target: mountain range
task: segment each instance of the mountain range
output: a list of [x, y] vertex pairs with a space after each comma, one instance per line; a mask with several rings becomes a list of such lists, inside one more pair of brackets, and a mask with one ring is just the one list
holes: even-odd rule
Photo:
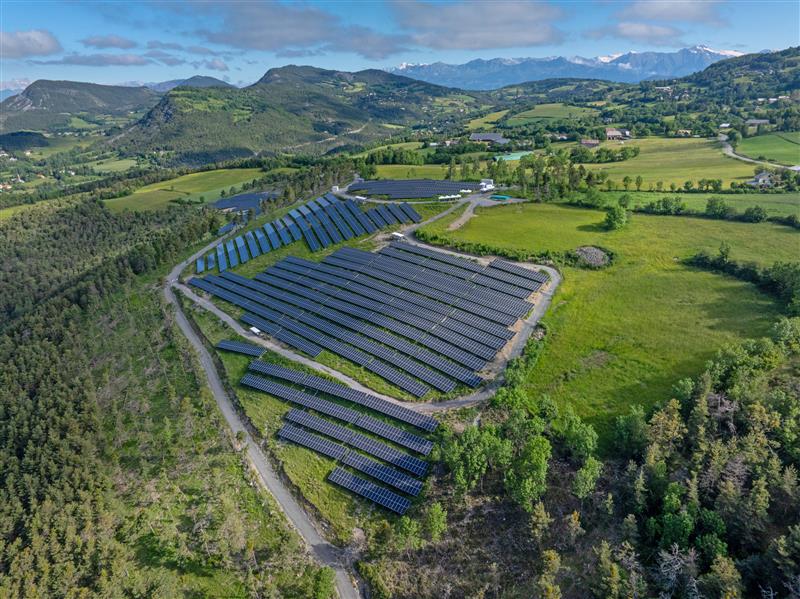
[[491, 90], [518, 83], [554, 78], [600, 79], [617, 82], [632, 83], [655, 79], [660, 80], [685, 76], [702, 70], [717, 61], [741, 55], [740, 51], [714, 50], [705, 46], [694, 46], [673, 52], [631, 52], [591, 58], [577, 57], [513, 58], [477, 59], [464, 64], [450, 64], [439, 62], [428, 64], [402, 64], [389, 72], [440, 85], [472, 90]]

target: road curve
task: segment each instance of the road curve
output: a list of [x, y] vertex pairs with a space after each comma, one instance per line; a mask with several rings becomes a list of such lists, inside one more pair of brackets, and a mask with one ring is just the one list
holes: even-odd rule
[[786, 169], [787, 167], [783, 165], [753, 159], [736, 153], [732, 146], [728, 140], [728, 135], [720, 133], [718, 136], [718, 140], [722, 146], [722, 150], [725, 155], [738, 160], [754, 164], [763, 165], [771, 168], [782, 169]]
[[359, 599], [361, 595], [349, 573], [344, 552], [324, 539], [308, 515], [273, 469], [260, 447], [242, 421], [226, 391], [212, 358], [202, 341], [189, 321], [176, 297], [175, 292], [181, 271], [195, 260], [217, 245], [218, 240], [215, 241], [174, 267], [167, 277], [163, 290], [166, 301], [174, 307], [176, 322], [181, 331], [197, 353], [207, 378], [209, 387], [217, 404], [234, 436], [240, 432], [244, 432], [246, 456], [257, 474], [262, 486], [270, 492], [291, 524], [309, 547], [319, 563], [331, 567], [335, 573], [335, 585], [341, 599]]

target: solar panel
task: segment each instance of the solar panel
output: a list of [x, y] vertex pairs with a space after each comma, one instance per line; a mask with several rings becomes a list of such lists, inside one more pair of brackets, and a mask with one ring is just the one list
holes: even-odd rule
[[348, 199], [344, 201], [345, 208], [350, 212], [368, 233], [372, 233], [378, 230], [375, 225], [357, 205], [352, 200]]
[[387, 223], [380, 212], [375, 208], [366, 211], [365, 214], [376, 226], [379, 229], [386, 227], [390, 223]]
[[287, 330], [283, 329], [279, 326], [268, 322], [252, 314], [245, 313], [240, 319], [247, 324], [258, 328], [273, 337], [313, 357], [319, 356], [323, 348]]
[[227, 252], [229, 263], [231, 268], [238, 266], [239, 262], [235, 246], [233, 240], [228, 240], [225, 245]]
[[205, 259], [202, 257], [196, 259], [196, 272], [199, 274], [205, 271]]
[[343, 203], [336, 201], [331, 203], [331, 208], [337, 211], [357, 237], [367, 233], [367, 231], [351, 212], [346, 207]]
[[263, 227], [266, 234], [269, 240], [271, 246], [275, 249], [279, 248], [282, 244], [272, 224], [273, 223], [266, 223]]
[[381, 215], [385, 222], [389, 225], [393, 225], [399, 222], [390, 210], [388, 209], [386, 205], [380, 204], [375, 208]]
[[213, 250], [207, 254], [206, 259], [206, 266], [207, 270], [214, 270], [216, 267], [216, 254]]
[[248, 261], [250, 257], [247, 251], [244, 240], [242, 236], [239, 236], [234, 239], [239, 255], [240, 263], [244, 264]]
[[294, 241], [298, 241], [302, 238], [302, 234], [299, 228], [291, 219], [287, 217], [283, 217], [282, 219], [277, 219], [283, 221], [284, 225], [291, 235]]
[[271, 247], [268, 240], [267, 240], [266, 236], [261, 228], [254, 230], [254, 233], [260, 247], [262, 253], [267, 253], [271, 251]]
[[391, 467], [382, 464], [358, 453], [353, 451], [348, 451], [342, 458], [342, 463], [368, 475], [375, 479], [392, 486], [401, 491], [416, 497], [422, 489], [422, 481], [412, 477]]
[[306, 221], [309, 225], [318, 239], [321, 246], [325, 248], [331, 245], [332, 241], [323, 227], [310, 211], [308, 211], [309, 213], [304, 215]]
[[265, 348], [253, 344], [229, 340], [222, 340], [215, 346], [219, 349], [230, 351], [256, 357], [260, 357], [265, 352]]
[[341, 216], [335, 206], [328, 204], [323, 208], [328, 217], [335, 225], [344, 239], [350, 239], [355, 236], [353, 232]]
[[390, 211], [397, 221], [401, 223], [407, 222], [410, 220], [406, 214], [401, 210], [397, 204], [385, 204], [386, 208]]
[[248, 231], [245, 235], [246, 242], [251, 256], [255, 257], [261, 254], [261, 252], [255, 239], [253, 231]]
[[418, 212], [408, 203], [403, 203], [399, 205], [399, 206], [412, 222], [417, 223], [421, 222], [422, 219]]
[[293, 240], [291, 235], [281, 219], [276, 219], [272, 224], [279, 236], [283, 244], [286, 245], [291, 244]]
[[400, 515], [404, 514], [410, 505], [409, 500], [395, 493], [352, 474], [338, 467], [328, 476], [328, 480], [374, 502]]
[[412, 425], [431, 433], [438, 426], [438, 422], [432, 417], [418, 413], [404, 406], [380, 398], [316, 376], [299, 372], [279, 365], [256, 361], [252, 361], [249, 366], [252, 370], [266, 375], [296, 383], [308, 388], [314, 389], [335, 397], [353, 402]]
[[220, 272], [225, 271], [228, 267], [223, 245], [221, 244], [216, 247], [217, 261], [219, 265]]
[[354, 423], [361, 417], [360, 413], [335, 403], [321, 399], [293, 388], [282, 385], [270, 380], [248, 373], [240, 380], [240, 384], [251, 387], [298, 405], [332, 417], [350, 424]]
[[333, 243], [340, 243], [344, 239], [331, 220], [322, 208], [315, 202], [311, 202], [308, 204], [311, 209], [312, 213], [319, 221]]
[[300, 428], [287, 423], [278, 432], [278, 436], [283, 439], [297, 443], [333, 459], [338, 460], [342, 459], [348, 451], [347, 448], [322, 437], [310, 433]]

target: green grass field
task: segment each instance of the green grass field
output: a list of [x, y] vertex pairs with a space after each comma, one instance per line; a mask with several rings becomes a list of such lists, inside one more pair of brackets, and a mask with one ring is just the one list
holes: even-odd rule
[[[587, 169], [604, 172], [621, 187], [623, 178], [628, 175], [634, 180], [639, 174], [644, 178], [644, 189], [660, 180], [667, 187], [673, 182], [680, 187], [689, 179], [696, 183], [700, 179], [722, 179], [726, 188], [731, 181], [743, 182], [753, 177], [754, 165], [724, 156], [717, 142], [713, 140], [693, 138], [680, 139], [650, 138], [632, 139], [625, 144], [640, 147], [640, 154], [636, 157], [622, 162], [601, 164], [584, 164]], [[620, 147], [620, 142], [604, 142], [603, 146], [616, 149]]]
[[496, 123], [506, 115], [510, 110], [502, 110], [500, 111], [493, 112], [481, 117], [470, 120], [467, 125], [467, 129], [470, 131], [477, 131], [491, 129], [495, 123]]
[[447, 173], [448, 165], [431, 165], [377, 165], [377, 178], [388, 179], [418, 179], [422, 178], [431, 179], [444, 179]]
[[594, 114], [598, 111], [591, 108], [585, 107], [572, 106], [561, 103], [546, 103], [537, 105], [531, 109], [515, 114], [507, 120], [508, 125], [513, 127], [532, 123], [544, 120], [574, 118]]
[[[477, 216], [449, 237], [459, 240], [487, 243], [512, 249], [565, 251], [584, 245], [599, 245], [616, 251], [618, 260], [606, 270], [594, 271], [566, 267], [562, 285], [543, 321], [549, 330], [546, 346], [538, 364], [529, 374], [527, 386], [530, 395], [548, 394], [561, 405], [570, 404], [605, 433], [614, 417], [625, 412], [632, 403], [649, 406], [669, 398], [671, 386], [680, 378], [699, 374], [705, 361], [724, 344], [765, 334], [778, 315], [776, 303], [750, 285], [724, 276], [693, 270], [681, 264], [681, 260], [702, 249], [715, 252], [724, 240], [731, 244], [733, 258], [766, 264], [778, 260], [797, 260], [800, 234], [790, 228], [766, 223], [757, 225], [675, 217], [636, 215], [626, 229], [608, 233], [601, 226], [603, 212], [556, 205], [522, 204], [476, 210]], [[447, 223], [441, 222], [436, 225], [441, 230]]]
[[105, 201], [109, 208], [116, 211], [127, 209], [134, 210], [150, 210], [162, 208], [168, 205], [171, 200], [179, 198], [190, 200], [203, 196], [206, 202], [214, 201], [220, 197], [220, 192], [228, 190], [231, 186], [255, 179], [264, 174], [261, 169], [222, 169], [189, 174], [173, 179], [145, 186], [126, 196]]
[[779, 132], [742, 139], [736, 149], [737, 153], [756, 159], [768, 160], [791, 166], [800, 164], [800, 132]]
[[[725, 194], [703, 193], [637, 192], [633, 191], [627, 193], [632, 199], [633, 205], [645, 205], [663, 197], [678, 198], [692, 210], [703, 211], [710, 197], [721, 197], [730, 206], [734, 207], [738, 212], [742, 213], [749, 207], [758, 205], [764, 208], [770, 216], [789, 216], [793, 214], [800, 216], [800, 192], [794, 192], [778, 194], [745, 193], [741, 194]], [[615, 191], [611, 192], [604, 192], [603, 197], [615, 200], [627, 192], [622, 191]]]

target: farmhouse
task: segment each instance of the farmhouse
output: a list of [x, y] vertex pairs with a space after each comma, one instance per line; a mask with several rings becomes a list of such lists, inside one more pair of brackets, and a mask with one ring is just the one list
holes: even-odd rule
[[747, 119], [746, 121], [746, 125], [750, 126], [769, 125], [770, 123], [769, 119]]
[[587, 148], [594, 148], [599, 146], [600, 145], [600, 141], [596, 139], [581, 139], [580, 144], [581, 142], [581, 145]]
[[692, 133], [692, 130], [688, 129], [680, 129], [676, 131], [676, 136], [681, 137], [690, 137]]
[[755, 187], [772, 187], [774, 184], [774, 179], [772, 173], [766, 172], [760, 172], [751, 180], [746, 182], [749, 185]]
[[511, 141], [500, 134], [501, 133], [492, 132], [487, 133], [472, 133], [470, 136], [470, 141], [485, 142], [491, 144], [503, 145], [507, 144]]
[[605, 130], [606, 140], [620, 140], [624, 139], [623, 132], [618, 129], [614, 128], [606, 128]]

